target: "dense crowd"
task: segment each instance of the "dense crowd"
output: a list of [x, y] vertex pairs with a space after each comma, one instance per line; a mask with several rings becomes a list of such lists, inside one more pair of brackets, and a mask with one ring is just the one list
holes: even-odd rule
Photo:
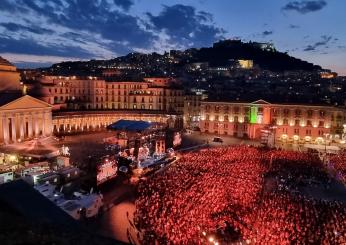
[[328, 162], [330, 168], [335, 171], [336, 178], [340, 180], [346, 185], [346, 151], [343, 151], [342, 153], [335, 155], [331, 156]]
[[172, 166], [165, 171], [141, 183], [138, 189], [139, 197], [136, 202], [135, 224], [142, 234], [142, 244], [221, 244], [226, 244], [232, 241], [242, 241], [254, 244], [303, 244], [309, 243], [320, 244], [346, 244], [346, 206], [339, 202], [313, 199], [307, 197], [301, 193], [299, 187], [318, 182], [329, 183], [330, 179], [322, 164], [318, 158], [306, 153], [276, 150], [269, 150], [244, 146], [207, 149], [185, 154]]

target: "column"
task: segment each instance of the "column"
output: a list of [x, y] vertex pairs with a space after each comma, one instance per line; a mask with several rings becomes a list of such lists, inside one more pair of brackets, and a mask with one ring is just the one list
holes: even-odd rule
[[[41, 124], [42, 136], [46, 136], [46, 119], [45, 112], [42, 112], [41, 115]], [[39, 131], [40, 133], [40, 130]]]
[[12, 117], [11, 118], [11, 124], [12, 128], [11, 126], [12, 136], [12, 140], [15, 144], [17, 142], [16, 129], [16, 119], [15, 121], [16, 117], [14, 116]]
[[50, 112], [46, 112], [46, 134], [51, 135], [52, 135], [53, 129], [53, 124], [52, 126], [53, 121], [52, 118], [52, 114]]
[[25, 128], [24, 130], [25, 125], [24, 114], [20, 114], [19, 128], [20, 130], [20, 140], [23, 141], [24, 139], [24, 132]]
[[3, 140], [5, 144], [8, 144], [9, 138], [8, 139], [9, 135], [9, 127], [8, 120], [6, 115], [3, 115], [2, 119], [3, 127]]
[[39, 130], [38, 119], [39, 119], [37, 114], [35, 113], [33, 116], [34, 131], [35, 136], [37, 137], [39, 134]]
[[33, 125], [32, 120], [33, 122], [33, 118], [32, 114], [28, 114], [28, 136], [30, 139], [33, 135]]

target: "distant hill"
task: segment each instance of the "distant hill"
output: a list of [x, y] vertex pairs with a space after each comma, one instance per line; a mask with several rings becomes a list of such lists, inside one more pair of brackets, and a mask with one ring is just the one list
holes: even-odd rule
[[[246, 43], [239, 40], [224, 40], [216, 43], [211, 47], [197, 49], [195, 48], [182, 51], [171, 51], [164, 54], [153, 53], [149, 54], [135, 53], [131, 53], [127, 55], [108, 60], [97, 60], [70, 62], [64, 62], [56, 64], [49, 68], [41, 70], [62, 75], [76, 74], [74, 75], [98, 75], [100, 70], [105, 67], [112, 67], [125, 64], [137, 67], [143, 74], [160, 75], [163, 70], [178, 69], [178, 76], [180, 70], [184, 65], [197, 62], [207, 62], [212, 66], [223, 66], [229, 64], [230, 60], [246, 59], [253, 60], [255, 65], [258, 65], [261, 69], [280, 72], [297, 70], [304, 71], [317, 71], [322, 69], [321, 67], [305, 61], [290, 56], [286, 53], [279, 52], [273, 48], [263, 48], [261, 43], [251, 42]], [[173, 58], [178, 62], [171, 63], [168, 61]]]
[[236, 40], [228, 40], [224, 41], [217, 42], [213, 47], [207, 48], [201, 48], [196, 54], [195, 59], [199, 61], [206, 61], [216, 65], [222, 65], [226, 63], [230, 59], [246, 59], [253, 60], [255, 64], [259, 65], [262, 69], [274, 71], [302, 70], [309, 71], [319, 70], [322, 69], [321, 67], [313, 64], [306, 61], [301, 60], [288, 55], [287, 53], [283, 53], [275, 50], [276, 49], [270, 50], [262, 49], [258, 43], [251, 43], [253, 42], [246, 43]]

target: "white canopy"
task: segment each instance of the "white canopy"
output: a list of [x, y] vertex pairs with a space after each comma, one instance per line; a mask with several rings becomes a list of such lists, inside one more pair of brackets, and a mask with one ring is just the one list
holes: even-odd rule
[[320, 152], [324, 152], [325, 151], [329, 153], [336, 153], [341, 150], [340, 149], [338, 146], [331, 146], [310, 144], [304, 144], [304, 147], [310, 149], [314, 149]]

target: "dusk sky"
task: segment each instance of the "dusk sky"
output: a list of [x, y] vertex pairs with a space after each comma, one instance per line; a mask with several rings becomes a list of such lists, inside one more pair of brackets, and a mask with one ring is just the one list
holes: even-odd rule
[[84, 0], [0, 0], [0, 55], [6, 58], [20, 67], [38, 67], [65, 60], [107, 59], [134, 51], [143, 52], [161, 52], [171, 49], [210, 46], [214, 41], [227, 38], [239, 38], [245, 41], [273, 42], [278, 50], [336, 71], [342, 75], [346, 75], [346, 1], [341, 0], [244, 0]]

